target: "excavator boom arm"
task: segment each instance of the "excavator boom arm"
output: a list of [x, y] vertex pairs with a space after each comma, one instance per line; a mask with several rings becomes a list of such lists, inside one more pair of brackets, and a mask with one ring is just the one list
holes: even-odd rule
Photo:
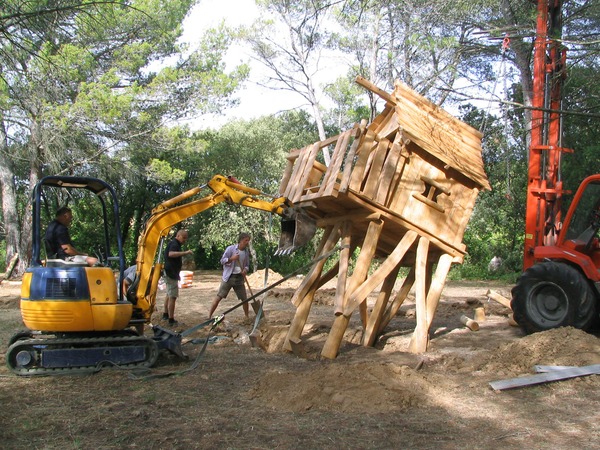
[[[216, 175], [206, 184], [214, 193], [199, 199], [185, 202], [200, 193], [204, 187], [196, 187], [162, 203], [152, 210], [152, 214], [145, 226], [144, 230], [139, 239], [138, 246], [136, 277], [138, 281], [136, 293], [137, 302], [135, 308], [139, 310], [145, 320], [149, 321], [155, 305], [157, 288], [163, 265], [161, 257], [157, 258], [162, 241], [169, 233], [172, 227], [186, 219], [224, 202], [235, 204], [277, 214], [286, 219], [293, 220], [298, 213], [286, 197], [274, 197], [269, 201], [257, 197], [267, 195], [258, 190], [241, 184], [221, 175]], [[294, 246], [299, 247], [311, 239], [316, 229], [315, 225], [303, 215], [302, 242], [296, 242]]]

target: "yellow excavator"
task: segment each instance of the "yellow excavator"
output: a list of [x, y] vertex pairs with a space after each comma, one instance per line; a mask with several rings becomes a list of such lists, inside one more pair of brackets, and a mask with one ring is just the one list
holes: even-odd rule
[[[135, 296], [130, 301], [123, 297], [122, 283], [125, 266], [117, 197], [113, 188], [102, 180], [85, 177], [51, 176], [43, 178], [33, 189], [33, 223], [32, 263], [23, 276], [20, 307], [23, 321], [28, 330], [13, 335], [6, 354], [7, 365], [15, 374], [26, 376], [97, 371], [100, 366], [109, 365], [124, 367], [151, 367], [156, 361], [162, 348], [183, 357], [181, 349], [181, 334], [152, 324], [153, 336], [139, 335], [135, 327], [149, 322], [156, 305], [156, 296], [164, 262], [164, 242], [173, 226], [188, 218], [224, 202], [274, 213], [282, 217], [282, 232], [277, 253], [287, 254], [310, 241], [316, 230], [315, 222], [306, 212], [293, 206], [287, 198], [270, 196], [269, 200], [261, 199], [267, 195], [256, 189], [240, 184], [235, 178], [216, 175], [206, 185], [193, 188], [155, 207], [139, 239], [136, 266]], [[44, 190], [51, 188], [87, 190], [100, 200], [103, 213], [104, 242], [100, 252], [102, 265], [94, 267], [58, 259], [42, 259], [41, 208]], [[209, 195], [195, 199], [206, 187], [213, 191]], [[108, 211], [112, 204], [112, 216]]]

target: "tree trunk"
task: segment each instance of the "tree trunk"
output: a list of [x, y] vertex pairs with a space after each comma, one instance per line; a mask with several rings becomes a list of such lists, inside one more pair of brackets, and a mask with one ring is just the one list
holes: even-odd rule
[[[0, 181], [2, 200], [2, 211], [5, 230], [6, 249], [5, 262], [7, 265], [14, 255], [18, 253], [21, 254], [19, 250], [20, 236], [20, 225], [16, 205], [18, 205], [15, 181], [14, 166], [11, 158], [9, 158], [9, 152], [6, 131], [3, 120], [0, 130]], [[14, 272], [16, 276], [22, 273], [22, 258], [20, 258], [18, 265]]]

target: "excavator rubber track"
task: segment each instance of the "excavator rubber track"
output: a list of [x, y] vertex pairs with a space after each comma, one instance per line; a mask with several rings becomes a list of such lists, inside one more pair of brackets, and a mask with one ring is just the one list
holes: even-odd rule
[[153, 339], [142, 336], [132, 336], [111, 336], [75, 338], [65, 337], [46, 337], [33, 336], [29, 338], [22, 336], [10, 345], [6, 354], [6, 361], [8, 366], [15, 374], [23, 376], [36, 376], [93, 373], [98, 371], [103, 367], [117, 367], [127, 369], [151, 367], [157, 360], [159, 352], [159, 348]]

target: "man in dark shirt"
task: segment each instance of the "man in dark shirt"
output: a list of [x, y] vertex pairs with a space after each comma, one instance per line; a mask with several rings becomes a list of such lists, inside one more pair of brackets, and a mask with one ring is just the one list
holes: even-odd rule
[[67, 207], [63, 207], [57, 210], [55, 218], [49, 225], [46, 231], [45, 238], [47, 256], [50, 260], [56, 258], [74, 262], [85, 263], [90, 266], [95, 266], [98, 262], [97, 258], [91, 257], [86, 254], [79, 251], [75, 248], [71, 240], [68, 228], [71, 224], [73, 219], [72, 210]]
[[192, 250], [182, 251], [182, 245], [188, 240], [188, 232], [185, 230], [179, 230], [174, 238], [168, 244], [165, 252], [166, 256], [164, 268], [166, 287], [167, 291], [164, 306], [163, 321], [168, 319], [169, 325], [178, 325], [174, 318], [175, 305], [178, 295], [178, 288], [179, 276], [182, 266], [182, 256], [193, 254]]

